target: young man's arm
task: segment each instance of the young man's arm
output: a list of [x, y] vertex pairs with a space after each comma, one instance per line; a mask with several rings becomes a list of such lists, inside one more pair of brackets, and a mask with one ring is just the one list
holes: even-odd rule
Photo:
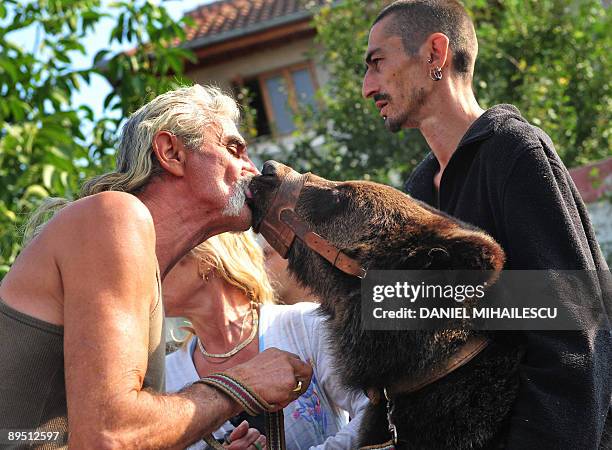
[[[134, 198], [125, 194], [109, 193], [82, 202], [64, 213], [59, 226], [63, 234], [58, 237], [57, 262], [61, 272], [64, 291], [64, 343], [66, 387], [70, 436], [69, 445], [74, 448], [182, 448], [217, 429], [227, 418], [239, 412], [237, 404], [213, 388], [197, 384], [176, 394], [166, 396], [142, 390], [148, 355], [149, 315], [156, 296], [156, 265], [154, 228], [148, 210]], [[309, 366], [278, 350], [262, 353], [250, 362], [229, 371], [251, 386], [269, 402], [283, 406], [295, 398], [291, 391], [297, 378], [310, 380]]]

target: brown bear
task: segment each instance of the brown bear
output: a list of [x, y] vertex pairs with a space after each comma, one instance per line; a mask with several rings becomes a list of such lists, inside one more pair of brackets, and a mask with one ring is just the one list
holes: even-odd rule
[[[360, 435], [360, 446], [403, 449], [467, 449], [498, 448], [503, 446], [506, 421], [516, 396], [518, 383], [517, 368], [523, 350], [508, 338], [487, 336], [489, 344], [467, 363], [436, 380], [406, 392], [400, 388], [425, 378], [437, 367], [442, 367], [473, 338], [485, 334], [467, 329], [408, 331], [375, 331], [364, 329], [361, 319], [361, 278], [338, 269], [298, 238], [285, 249], [292, 275], [321, 300], [321, 311], [331, 332], [330, 343], [340, 377], [347, 386], [367, 391], [371, 401], [364, 418]], [[482, 269], [500, 271], [504, 263], [504, 253], [494, 240], [481, 231], [458, 221], [390, 187], [366, 181], [334, 182], [309, 174], [299, 192], [295, 193], [295, 214], [303, 226], [326, 240], [366, 270], [461, 269]], [[293, 169], [273, 161], [267, 161], [261, 175], [254, 177], [249, 187], [254, 229], [258, 231], [283, 181]], [[395, 443], [389, 426], [392, 422], [398, 435]], [[384, 388], [391, 399], [386, 402]]]

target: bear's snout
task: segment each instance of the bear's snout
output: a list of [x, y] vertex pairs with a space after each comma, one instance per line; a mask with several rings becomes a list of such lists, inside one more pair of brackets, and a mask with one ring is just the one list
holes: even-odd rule
[[276, 176], [277, 174], [277, 169], [278, 169], [280, 165], [281, 164], [273, 160], [269, 160], [264, 163], [262, 170], [262, 175], [267, 176]]

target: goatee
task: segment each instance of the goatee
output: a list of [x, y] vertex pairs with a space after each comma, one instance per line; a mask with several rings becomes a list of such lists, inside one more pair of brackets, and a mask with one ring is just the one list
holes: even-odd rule
[[384, 120], [385, 126], [390, 132], [394, 133], [399, 132], [402, 128], [403, 123], [405, 122], [407, 118], [402, 117], [398, 120], [394, 120], [386, 116]]
[[222, 216], [235, 217], [239, 216], [244, 207], [246, 200], [246, 190], [247, 190], [252, 177], [250, 176], [246, 176], [235, 183], [234, 190], [223, 209]]
[[385, 126], [390, 132], [394, 133], [398, 132], [403, 128], [418, 128], [418, 122], [414, 119], [417, 117], [420, 110], [426, 103], [428, 95], [423, 88], [418, 89], [420, 90], [414, 89], [411, 91], [409, 100], [406, 109], [396, 117], [392, 118], [387, 116], [384, 121], [385, 122]]

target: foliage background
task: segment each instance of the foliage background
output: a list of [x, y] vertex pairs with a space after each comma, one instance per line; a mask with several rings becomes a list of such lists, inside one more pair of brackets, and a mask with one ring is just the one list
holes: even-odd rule
[[[0, 216], [0, 279], [6, 272], [20, 249], [20, 229], [28, 212], [47, 196], [76, 197], [81, 180], [112, 168], [114, 149], [122, 119], [149, 99], [181, 83], [185, 60], [193, 56], [178, 45], [185, 37], [183, 29], [189, 23], [172, 21], [165, 8], [144, 0], [115, 2], [103, 9], [100, 0], [3, 0], [0, 4]], [[612, 155], [611, 134], [610, 58], [612, 18], [598, 0], [468, 0], [464, 1], [476, 21], [480, 47], [475, 80], [476, 95], [484, 108], [503, 102], [517, 104], [526, 118], [549, 132], [564, 162], [571, 167]], [[302, 170], [310, 170], [332, 179], [366, 178], [399, 186], [428, 149], [419, 133], [412, 131], [390, 134], [385, 130], [371, 101], [361, 99], [363, 57], [370, 23], [383, 4], [381, 0], [368, 1], [344, 0], [318, 11], [314, 20], [321, 50], [314, 55], [330, 73], [330, 82], [319, 91], [319, 112], [301, 111], [294, 148], [275, 156]], [[75, 52], [84, 54], [83, 37], [111, 12], [117, 21], [110, 34], [99, 39], [132, 44], [135, 51], [113, 55], [103, 50], [92, 58], [91, 68], [77, 71], [70, 66]], [[119, 118], [95, 117], [91, 108], [73, 106], [72, 99], [80, 84], [88, 81], [92, 73], [100, 73], [113, 88], [105, 102], [106, 112], [119, 112]], [[37, 34], [33, 49], [22, 49], [11, 40], [11, 32], [28, 29]]]

